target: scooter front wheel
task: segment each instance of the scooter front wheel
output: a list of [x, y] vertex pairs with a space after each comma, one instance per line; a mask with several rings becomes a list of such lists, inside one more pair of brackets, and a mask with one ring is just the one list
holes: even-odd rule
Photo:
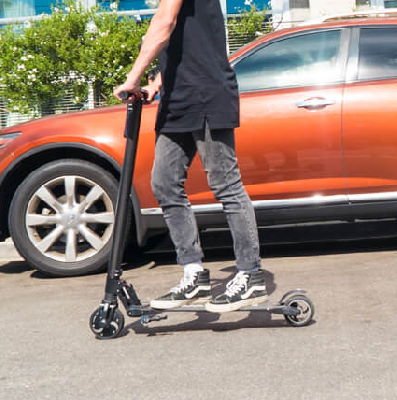
[[296, 315], [284, 315], [287, 322], [292, 326], [296, 327], [300, 327], [308, 325], [312, 321], [314, 314], [314, 306], [311, 300], [307, 296], [301, 295], [296, 295], [287, 299], [287, 300], [284, 304], [288, 307], [296, 308], [300, 312]]
[[123, 315], [121, 311], [116, 307], [112, 312], [110, 318], [105, 321], [102, 320], [101, 308], [98, 308], [91, 314], [89, 322], [91, 331], [95, 334], [96, 338], [101, 339], [111, 339], [117, 337], [124, 328], [125, 320]]

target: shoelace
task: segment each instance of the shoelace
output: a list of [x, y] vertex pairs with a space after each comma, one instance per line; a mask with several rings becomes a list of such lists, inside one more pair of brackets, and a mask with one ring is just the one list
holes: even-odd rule
[[181, 292], [193, 284], [195, 277], [196, 279], [197, 273], [193, 273], [192, 275], [188, 275], [187, 277], [184, 276], [180, 281], [178, 285], [170, 289], [170, 292], [175, 293], [179, 293]]
[[249, 276], [248, 275], [241, 271], [236, 274], [236, 275], [231, 281], [227, 283], [225, 292], [226, 296], [231, 297], [240, 292], [243, 287], [246, 291], [247, 289], [248, 278]]

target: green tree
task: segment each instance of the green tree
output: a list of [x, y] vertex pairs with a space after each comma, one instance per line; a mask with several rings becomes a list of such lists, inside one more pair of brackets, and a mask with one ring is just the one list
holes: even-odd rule
[[51, 15], [39, 21], [26, 25], [21, 28], [9, 27], [0, 31], [0, 82], [2, 95], [9, 110], [25, 113], [35, 111], [39, 114], [49, 108], [71, 91], [74, 95], [75, 101], [80, 103], [87, 98], [88, 84], [93, 85], [98, 99], [105, 104], [113, 104], [112, 88], [123, 80], [138, 52], [142, 37], [147, 30], [148, 22], [136, 22], [133, 18], [121, 17], [114, 13], [99, 13], [97, 7], [87, 11], [70, 0], [61, 7], [55, 7]]
[[257, 37], [258, 32], [263, 33], [267, 33], [270, 29], [270, 25], [264, 29], [263, 24], [265, 20], [266, 15], [266, 11], [258, 11], [253, 4], [248, 11], [241, 13], [241, 16], [234, 17], [228, 20], [228, 30], [229, 38], [232, 38], [242, 44], [248, 43], [253, 40]]

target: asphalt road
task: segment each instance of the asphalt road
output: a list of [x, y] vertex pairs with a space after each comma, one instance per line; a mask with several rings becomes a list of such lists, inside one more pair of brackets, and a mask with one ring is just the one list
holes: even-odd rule
[[[397, 282], [397, 250], [374, 243], [370, 252], [366, 245], [354, 246], [349, 245], [298, 247], [281, 247], [275, 252], [269, 253], [264, 263], [268, 271], [267, 279], [269, 290], [276, 301], [287, 290], [298, 287], [307, 288], [316, 306], [315, 322], [306, 328], [290, 328], [278, 315], [271, 319], [265, 314], [234, 313], [220, 316], [209, 314], [171, 314], [168, 319], [143, 328], [136, 320], [127, 319], [127, 335], [112, 341], [96, 341], [88, 328], [88, 316], [98, 305], [103, 293], [104, 274], [66, 279], [49, 279], [21, 262], [0, 263], [0, 398], [16, 400], [41, 399], [123, 399], [146, 400], [212, 399], [355, 400], [395, 400], [397, 396], [397, 320], [396, 316]], [[158, 258], [152, 263], [153, 256], [148, 256], [126, 272], [125, 277], [132, 280], [141, 295], [146, 298], [161, 294], [179, 279], [180, 271], [171, 261], [170, 256]], [[206, 262], [216, 283], [229, 277], [233, 269], [233, 262], [220, 254]]]

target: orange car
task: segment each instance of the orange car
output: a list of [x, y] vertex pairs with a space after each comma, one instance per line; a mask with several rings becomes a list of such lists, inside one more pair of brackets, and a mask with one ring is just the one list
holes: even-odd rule
[[[241, 125], [236, 134], [238, 156], [244, 182], [254, 204], [259, 225], [316, 221], [393, 217], [397, 216], [397, 18], [366, 18], [341, 20], [314, 25], [303, 26], [274, 32], [248, 45], [232, 56], [231, 60], [237, 74], [241, 95]], [[50, 117], [25, 123], [0, 131], [0, 230], [2, 239], [11, 235], [20, 254], [36, 268], [53, 274], [71, 275], [100, 270], [109, 254], [117, 187], [124, 146], [123, 129], [125, 114], [124, 105], [108, 108]], [[126, 224], [136, 244], [142, 247], [148, 237], [165, 229], [162, 213], [150, 190], [150, 178], [153, 156], [156, 104], [144, 107], [136, 170], [131, 196], [132, 218]], [[216, 202], [207, 185], [205, 174], [196, 159], [191, 168], [186, 186], [201, 228], [226, 227], [221, 205]]]

